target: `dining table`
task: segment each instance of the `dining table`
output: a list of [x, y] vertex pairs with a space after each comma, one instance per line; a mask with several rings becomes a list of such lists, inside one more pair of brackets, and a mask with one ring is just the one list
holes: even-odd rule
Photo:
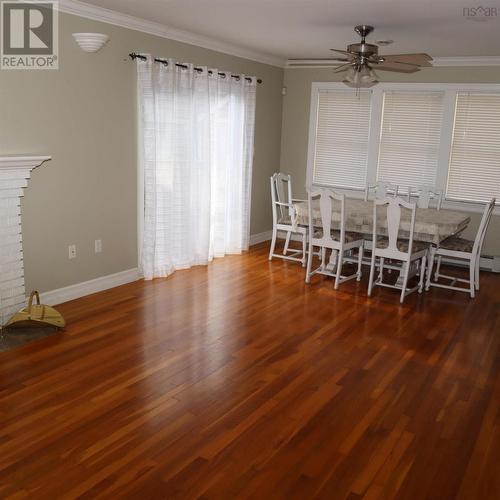
[[[449, 237], [460, 233], [470, 224], [470, 217], [465, 213], [446, 209], [426, 208], [416, 208], [414, 235], [414, 240], [426, 242], [437, 245]], [[371, 236], [373, 232], [373, 201], [345, 197], [345, 227], [346, 231], [362, 233]], [[298, 201], [293, 204], [296, 212], [296, 221], [297, 225], [309, 226], [309, 213], [307, 201]], [[402, 207], [399, 238], [408, 239], [409, 235], [411, 219], [411, 211]], [[377, 219], [377, 235], [387, 236], [387, 220], [382, 206], [379, 208]], [[332, 229], [340, 229], [340, 203], [334, 203], [332, 211]], [[319, 201], [314, 199], [312, 203], [313, 221], [314, 226], [321, 227]]]
[[[432, 208], [416, 208], [414, 232], [414, 240], [424, 242], [438, 246], [443, 241], [449, 237], [460, 233], [470, 224], [470, 217], [465, 213], [453, 210]], [[374, 205], [373, 201], [366, 201], [362, 199], [345, 197], [345, 231], [355, 232], [363, 234], [369, 239], [373, 233], [373, 223]], [[292, 219], [292, 224], [304, 226], [309, 226], [309, 216], [308, 201], [301, 200], [293, 203], [295, 213]], [[410, 234], [411, 210], [401, 207], [400, 229], [398, 237], [402, 239], [408, 239]], [[377, 214], [377, 235], [387, 236], [387, 219], [384, 207], [379, 207]], [[332, 229], [340, 229], [341, 214], [340, 203], [333, 203], [332, 214]], [[319, 200], [312, 200], [312, 217], [314, 226], [321, 228]], [[336, 253], [332, 252], [327, 268], [334, 268], [336, 260]]]

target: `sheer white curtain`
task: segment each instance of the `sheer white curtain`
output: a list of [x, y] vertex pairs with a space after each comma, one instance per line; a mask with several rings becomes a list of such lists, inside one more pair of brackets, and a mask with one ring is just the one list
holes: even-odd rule
[[141, 270], [146, 279], [165, 276], [176, 270], [207, 263], [214, 258], [230, 253], [239, 253], [249, 247], [249, 223], [256, 93], [255, 77], [249, 83], [242, 74], [237, 80], [228, 73], [218, 77], [217, 69], [210, 75], [206, 67], [197, 72], [191, 64], [185, 69], [177, 67], [174, 60], [168, 60], [168, 65], [155, 63], [149, 55], [145, 61], [137, 60], [138, 80], [140, 163], [144, 178], [144, 213], [142, 247], [140, 258]]

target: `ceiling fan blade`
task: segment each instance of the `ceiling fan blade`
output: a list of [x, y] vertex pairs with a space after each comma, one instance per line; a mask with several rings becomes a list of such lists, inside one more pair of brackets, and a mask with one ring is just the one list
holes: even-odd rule
[[350, 60], [346, 58], [310, 58], [306, 57], [308, 58], [289, 58], [288, 61], [320, 61], [343, 62], [347, 62]]
[[413, 73], [419, 71], [420, 67], [416, 65], [412, 65], [407, 63], [400, 63], [390, 61], [392, 62], [385, 62], [374, 65], [374, 69], [378, 70], [398, 72], [405, 73]]
[[334, 73], [337, 73], [345, 71], [350, 67], [352, 66], [352, 63], [350, 62], [347, 63], [337, 67], [334, 71]]
[[402, 54], [380, 55], [388, 62], [397, 62], [401, 63], [412, 64], [424, 67], [431, 67], [433, 58], [429, 55], [424, 53], [416, 53], [414, 54]]
[[346, 64], [350, 64], [353, 62], [349, 59], [335, 58], [321, 58], [301, 59], [295, 58], [293, 59], [288, 59], [287, 64], [288, 67], [328, 67], [337, 68]]
[[329, 49], [332, 51], [347, 55], [352, 56], [353, 54], [345, 50], [337, 49]]
[[392, 64], [407, 66], [413, 67], [417, 66], [420, 67], [420, 65], [415, 63], [411, 63], [397, 60], [385, 60], [385, 58], [373, 58], [373, 57], [368, 59], [369, 64], [374, 64], [381, 65], [379, 64], [394, 65]]

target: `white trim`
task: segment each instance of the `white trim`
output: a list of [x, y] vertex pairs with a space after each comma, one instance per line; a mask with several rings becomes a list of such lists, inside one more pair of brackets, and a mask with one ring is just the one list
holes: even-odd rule
[[321, 84], [313, 81], [312, 85], [310, 107], [309, 130], [306, 175], [306, 191], [310, 190], [313, 183], [316, 142], [319, 102], [319, 88]]
[[271, 240], [272, 234], [272, 230], [268, 230], [260, 233], [254, 234], [250, 236], [249, 245], [251, 246], [267, 241]]
[[458, 57], [438, 57], [434, 58], [432, 62], [433, 66], [447, 67], [456, 67], [479, 66], [500, 66], [500, 56], [466, 56]]
[[[59, 0], [59, 11], [70, 14], [122, 27], [200, 47], [274, 66], [281, 67], [285, 66], [285, 59], [236, 45], [231, 43], [227, 43], [187, 31], [176, 29], [163, 24], [135, 17], [112, 10], [92, 5], [76, 0]], [[140, 46], [136, 48], [140, 51]]]
[[368, 149], [367, 169], [365, 177], [365, 184], [374, 184], [376, 181], [378, 168], [378, 164], [380, 152], [380, 144], [382, 128], [382, 122], [384, 106], [384, 99], [382, 91], [379, 95], [376, 89], [371, 89], [370, 103], [371, 107], [370, 112], [370, 127]]
[[[444, 91], [442, 90], [469, 91], [500, 92], [500, 83], [437, 83], [395, 82], [381, 82], [372, 88], [375, 90], [381, 88], [385, 90], [389, 89], [400, 90], [409, 90]], [[342, 82], [323, 82], [328, 84], [332, 83], [338, 86], [346, 87]]]
[[[434, 57], [432, 63], [432, 67], [459, 67], [482, 66], [500, 66], [500, 56], [459, 56], [457, 57]], [[301, 59], [293, 61], [288, 59], [285, 66], [288, 69], [301, 69], [308, 68], [315, 69], [330, 68], [340, 66], [343, 62], [337, 62], [326, 58], [324, 59], [315, 60], [307, 59]]]
[[48, 305], [55, 305], [105, 290], [136, 281], [140, 278], [138, 270], [139, 269], [135, 268], [90, 280], [40, 294], [41, 302]]
[[[372, 108], [370, 138], [367, 177], [368, 181], [375, 181], [378, 159], [378, 146], [379, 134], [379, 129], [381, 118], [381, 103], [384, 91], [388, 90], [421, 91], [440, 91], [445, 93], [445, 105], [443, 119], [441, 142], [441, 147], [436, 175], [436, 185], [446, 195], [448, 173], [452, 142], [452, 136], [454, 121], [454, 109], [456, 92], [472, 91], [500, 93], [500, 84], [462, 83], [409, 83], [381, 82], [370, 90], [372, 92], [371, 103]], [[345, 90], [346, 86], [341, 82], [311, 82], [311, 97], [306, 179], [308, 186], [312, 185], [314, 165], [318, 96], [320, 90]], [[467, 201], [444, 199], [442, 208], [467, 212], [482, 213], [484, 209], [484, 203], [478, 203]], [[335, 187], [337, 191], [353, 197], [361, 197], [361, 190], [342, 188]], [[494, 215], [500, 215], [500, 205], [494, 209]]]

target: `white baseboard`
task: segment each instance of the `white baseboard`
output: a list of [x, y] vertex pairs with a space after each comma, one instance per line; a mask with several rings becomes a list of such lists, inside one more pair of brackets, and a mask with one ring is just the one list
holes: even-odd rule
[[272, 234], [272, 230], [268, 230], [260, 233], [254, 234], [250, 236], [250, 246], [267, 241], [271, 240]]
[[[115, 287], [141, 279], [137, 268], [131, 269], [79, 283], [58, 289], [46, 292], [40, 294], [41, 302], [48, 305], [55, 305]], [[480, 263], [482, 269], [495, 272], [499, 272], [496, 265], [499, 258], [483, 257]], [[267, 231], [250, 236], [250, 245], [254, 245], [271, 239], [272, 231]], [[449, 259], [447, 263], [458, 265], [463, 264], [460, 261]], [[292, 235], [292, 240], [296, 239]]]
[[41, 303], [48, 305], [55, 305], [118, 286], [138, 280], [140, 276], [137, 268], [135, 268], [90, 280], [40, 294]]

